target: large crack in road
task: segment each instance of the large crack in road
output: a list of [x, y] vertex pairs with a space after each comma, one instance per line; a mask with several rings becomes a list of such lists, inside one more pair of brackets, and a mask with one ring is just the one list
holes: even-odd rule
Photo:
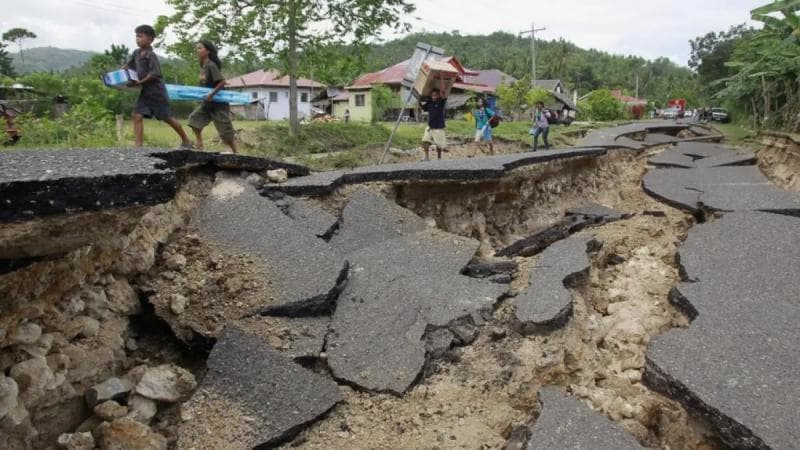
[[[80, 405], [83, 389], [110, 375], [133, 380], [135, 385], [149, 365], [175, 363], [194, 370], [199, 386], [190, 400], [176, 407], [160, 405], [151, 427], [172, 446], [208, 449], [282, 445], [305, 448], [532, 448], [536, 442], [579, 442], [584, 436], [620, 448], [720, 449], [731, 442], [717, 417], [663, 388], [673, 401], [649, 388], [647, 382], [650, 342], [681, 331], [704, 314], [703, 304], [674, 290], [693, 275], [677, 261], [678, 251], [696, 222], [713, 221], [728, 204], [740, 205], [743, 201], [722, 192], [730, 187], [729, 174], [757, 180], [741, 189], [768, 185], [752, 167], [728, 166], [753, 163], [752, 154], [718, 155], [720, 149], [705, 144], [691, 148], [709, 152], [705, 157], [683, 157], [687, 149], [665, 145], [668, 135], [654, 137], [647, 152], [592, 148], [556, 153], [500, 156], [485, 163], [459, 162], [311, 176], [289, 188], [323, 192], [313, 199], [287, 196], [258, 176], [193, 167], [178, 174], [176, 209], [165, 218], [146, 214], [147, 208], [123, 210], [112, 224], [115, 236], [140, 221], [141, 235], [123, 236], [124, 245], [104, 253], [103, 264], [93, 269], [84, 250], [75, 250], [79, 266], [67, 268], [82, 276], [90, 269], [88, 282], [60, 293], [57, 281], [48, 281], [52, 302], [67, 298], [59, 313], [67, 320], [76, 298], [88, 300], [85, 315], [97, 315], [90, 300], [107, 292], [110, 300], [118, 276], [129, 295], [139, 293], [146, 307], [139, 316], [160, 326], [140, 328], [128, 313], [101, 314], [99, 337], [118, 334], [111, 342], [108, 367], [77, 381], [68, 399]], [[62, 326], [27, 315], [10, 329], [9, 340], [37, 330], [26, 320], [42, 322], [42, 337], [33, 344], [17, 343], [0, 358], [9, 378], [24, 379], [25, 372], [41, 361], [24, 361], [25, 352], [40, 352], [40, 341]], [[773, 146], [763, 152], [766, 174], [791, 189], [793, 161]], [[38, 442], [52, 441], [70, 423], [47, 425], [47, 414], [69, 411], [67, 406], [32, 408], [34, 427], [41, 428]], [[32, 260], [2, 276], [6, 292], [37, 289], [13, 284], [57, 263]], [[100, 419], [101, 410], [79, 425], [102, 436], [113, 420]], [[794, 200], [782, 194], [755, 198], [777, 213]], [[667, 167], [684, 167], [646, 177], [648, 159]], [[57, 376], [67, 364], [63, 358], [47, 357]], [[125, 409], [143, 401], [139, 395], [119, 398]], [[663, 175], [677, 174], [689, 181], [671, 187]], [[89, 343], [81, 333], [66, 335], [76, 346]], [[623, 140], [627, 146], [648, 143], [648, 135]], [[28, 384], [19, 385], [29, 405], [34, 405]], [[11, 239], [17, 249], [27, 245], [23, 234]], [[8, 414], [2, 427], [24, 415]], [[545, 424], [562, 422], [573, 425], [553, 429]], [[714, 174], [713, 184], [697, 174]], [[85, 410], [69, 416], [86, 420]]]
[[[523, 187], [512, 175], [506, 183], [522, 196], [526, 195], [525, 184], [546, 186], [551, 193], [544, 205], [541, 199], [528, 209], [530, 216], [555, 217], [570, 205], [595, 199], [635, 216], [581, 232], [603, 244], [591, 256], [589, 275], [573, 292], [572, 315], [564, 328], [546, 335], [519, 335], [513, 297], [499, 303], [491, 322], [481, 328], [481, 334], [471, 346], [453, 348], [434, 367], [431, 374], [401, 397], [346, 390], [345, 399], [328, 417], [300, 434], [290, 445], [306, 448], [412, 448], [424, 443], [431, 448], [498, 448], [527, 442], [530, 428], [542, 410], [536, 394], [542, 386], [553, 385], [581, 399], [622, 426], [645, 446], [663, 448], [717, 448], [720, 444], [708, 425], [689, 415], [681, 405], [649, 390], [641, 384], [646, 348], [650, 338], [670, 328], [687, 326], [688, 322], [668, 301], [669, 291], [679, 280], [675, 251], [693, 222], [692, 216], [663, 205], [647, 196], [640, 188], [646, 157], [619, 156], [613, 167], [603, 166], [608, 176], [584, 186], [580, 192], [569, 191], [584, 179], [563, 185], [534, 176], [521, 177]], [[422, 186], [403, 186], [402, 203], [426, 218], [431, 211], [448, 211], [433, 218], [439, 224], [443, 218], [449, 229], [497, 243], [507, 242], [523, 232], [522, 227], [506, 226], [517, 232], [510, 236], [497, 232], [509, 205], [501, 205], [495, 217], [487, 197], [498, 198], [497, 193], [471, 186], [466, 189], [477, 195], [457, 196], [454, 192], [465, 188], [440, 186], [424, 196]], [[538, 256], [515, 258], [520, 267], [510, 291], [519, 293], [526, 289], [530, 271], [536, 270]], [[472, 217], [481, 206], [487, 225], [471, 226], [454, 219]], [[559, 181], [570, 180], [569, 172], [558, 172]], [[513, 198], [511, 204], [525, 204], [525, 198]], [[548, 169], [537, 168], [538, 173], [548, 173]]]

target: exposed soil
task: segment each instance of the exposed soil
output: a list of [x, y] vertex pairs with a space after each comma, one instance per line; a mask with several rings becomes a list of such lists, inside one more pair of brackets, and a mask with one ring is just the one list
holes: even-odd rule
[[791, 138], [765, 134], [761, 136], [762, 148], [757, 153], [759, 167], [775, 184], [785, 189], [796, 192], [800, 192], [800, 145]]
[[[687, 327], [687, 319], [668, 303], [668, 292], [679, 280], [675, 251], [695, 219], [646, 196], [640, 186], [649, 155], [615, 150], [604, 156], [552, 162], [518, 169], [499, 180], [470, 183], [423, 182], [367, 185], [415, 212], [440, 229], [481, 240], [478, 258], [491, 259], [495, 250], [557, 222], [568, 208], [596, 202], [635, 216], [583, 232], [604, 243], [593, 255], [588, 280], [573, 290], [573, 316], [564, 328], [548, 335], [524, 336], [514, 331], [514, 298], [503, 299], [473, 345], [455, 348], [426, 369], [426, 376], [404, 396], [365, 393], [341, 385], [345, 400], [323, 418], [303, 431], [287, 447], [326, 448], [503, 448], [534, 422], [540, 413], [537, 390], [544, 385], [556, 385], [576, 396], [632, 433], [643, 445], [660, 448], [710, 449], [722, 448], [707, 424], [690, 416], [682, 406], [645, 388], [641, 383], [649, 339], [674, 327]], [[107, 347], [108, 356], [81, 353], [87, 374], [72, 373], [79, 405], [81, 391], [106, 376], [143, 364], [178, 362], [202, 380], [205, 352], [225, 324], [235, 324], [263, 338], [266, 343], [320, 372], [326, 371], [323, 344], [327, 318], [283, 319], [256, 315], [271, 299], [270, 270], [247, 255], [231, 253], [182, 224], [210, 186], [210, 179], [200, 175], [169, 205], [141, 217], [131, 210], [136, 227], [123, 241], [73, 255], [82, 268], [102, 260], [103, 268], [90, 278], [80, 270], [73, 274], [46, 262], [13, 276], [47, 280], [47, 295], [21, 283], [2, 285], [0, 291], [23, 298], [43, 297], [54, 303], [71, 290], [108, 292], [108, 296], [137, 300], [134, 289], [146, 298], [146, 318], [160, 317], [188, 348], [176, 342], [161, 323], [127, 323], [128, 310], [105, 322], [92, 342], [95, 349]], [[204, 449], [249, 448], [256, 443], [241, 440], [250, 433], [252, 419], [225, 399], [200, 391], [189, 402], [160, 410], [152, 428], [167, 437], [171, 447]], [[798, 167], [779, 152], [762, 154], [767, 168], [791, 186]], [[526, 288], [530, 273], [536, 270], [537, 256], [516, 258], [520, 268], [511, 283], [512, 295]], [[347, 186], [316, 203], [337, 214], [351, 193], [362, 186]], [[462, 157], [472, 146], [454, 147], [447, 157]], [[107, 358], [109, 367], [96, 374], [88, 371]], [[498, 152], [519, 151], [520, 143], [497, 147]], [[196, 421], [199, 409], [214, 422]], [[45, 329], [62, 329], [41, 319]], [[128, 230], [127, 219], [114, 226]]]
[[[502, 448], [517, 429], [533, 424], [539, 412], [537, 390], [549, 383], [563, 387], [621, 425], [646, 446], [662, 448], [710, 449], [720, 446], [706, 426], [688, 415], [681, 405], [652, 392], [641, 384], [646, 346], [651, 337], [676, 326], [687, 326], [687, 320], [667, 302], [668, 292], [679, 279], [675, 257], [677, 244], [685, 238], [693, 218], [663, 205], [645, 195], [639, 187], [647, 156], [628, 157], [613, 171], [614, 189], [598, 189], [572, 193], [563, 185], [564, 199], [552, 191], [553, 200], [527, 199], [542, 216], [554, 216], [571, 204], [595, 200], [637, 216], [586, 232], [604, 242], [600, 251], [594, 254], [588, 282], [574, 292], [574, 316], [565, 328], [547, 336], [523, 336], [513, 331], [513, 297], [498, 306], [492, 322], [483, 327], [479, 339], [470, 346], [452, 350], [443, 361], [436, 363], [432, 374], [402, 397], [355, 392], [346, 387], [345, 401], [322, 420], [301, 433], [290, 446], [318, 448]], [[474, 199], [473, 186], [458, 186], [459, 195], [440, 195], [445, 189], [444, 185], [428, 191], [427, 207], [441, 201], [443, 208], [458, 209], [457, 198]], [[512, 284], [512, 293], [524, 288], [530, 270], [535, 270], [535, 257], [517, 259], [521, 268]], [[662, 211], [664, 216], [644, 215], [642, 211]], [[505, 241], [499, 232], [495, 241]], [[388, 186], [372, 186], [387, 191]], [[524, 177], [516, 178], [517, 187]], [[517, 201], [508, 193], [508, 201]], [[587, 186], [603, 185], [598, 181]]]

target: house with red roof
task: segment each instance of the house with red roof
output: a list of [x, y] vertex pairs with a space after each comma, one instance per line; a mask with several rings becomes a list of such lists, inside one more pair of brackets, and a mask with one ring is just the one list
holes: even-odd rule
[[647, 105], [647, 99], [642, 99], [630, 96], [625, 94], [620, 90], [611, 90], [610, 95], [626, 105], [627, 106], [634, 106], [638, 105], [645, 106]]
[[[225, 89], [248, 93], [252, 99], [251, 104], [246, 106], [231, 106], [231, 110], [236, 114], [247, 119], [258, 120], [284, 120], [289, 118], [289, 77], [275, 70], [257, 70], [257, 71], [228, 79]], [[310, 117], [312, 113], [311, 99], [315, 97], [321, 90], [325, 89], [325, 85], [309, 79], [301, 78], [297, 80], [298, 92], [298, 97], [297, 101], [299, 118]]]
[[[397, 104], [401, 105], [408, 97], [408, 91], [402, 84], [410, 60], [406, 60], [379, 71], [364, 74], [345, 87], [345, 92], [338, 95], [332, 99], [334, 116], [344, 118], [345, 110], [349, 110], [351, 119], [355, 121], [370, 121], [372, 117], [372, 89], [377, 86], [384, 86], [390, 88], [397, 97]], [[448, 98], [448, 108], [452, 108], [456, 103], [465, 104], [467, 99], [476, 93], [483, 94], [492, 94], [497, 86], [492, 86], [478, 82], [480, 71], [467, 70], [456, 57], [446, 57], [439, 60], [453, 66], [459, 74], [458, 78]], [[412, 103], [408, 105], [410, 116], [416, 116], [416, 102], [412, 97]], [[397, 110], [391, 112], [397, 114]]]

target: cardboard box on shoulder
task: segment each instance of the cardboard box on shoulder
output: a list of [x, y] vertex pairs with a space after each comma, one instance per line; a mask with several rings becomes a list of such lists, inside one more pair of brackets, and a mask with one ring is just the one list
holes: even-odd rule
[[441, 88], [443, 86], [445, 91], [441, 93], [445, 98], [449, 93], [458, 76], [458, 72], [456, 68], [447, 63], [432, 60], [428, 60], [423, 63], [413, 87], [413, 93], [417, 98], [430, 96], [431, 91], [435, 88]]
[[138, 81], [138, 76], [135, 70], [128, 69], [126, 70], [120, 70], [112, 71], [102, 75], [101, 78], [106, 86], [122, 89], [127, 87], [127, 83], [131, 81]]

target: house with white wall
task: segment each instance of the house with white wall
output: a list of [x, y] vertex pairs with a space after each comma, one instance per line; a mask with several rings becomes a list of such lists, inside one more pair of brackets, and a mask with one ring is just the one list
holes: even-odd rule
[[[231, 90], [244, 92], [250, 95], [252, 100], [249, 106], [231, 106], [232, 112], [238, 116], [253, 120], [284, 120], [289, 118], [289, 76], [282, 76], [277, 70], [260, 70], [228, 79], [225, 88]], [[322, 84], [309, 79], [299, 78], [297, 82], [298, 90], [298, 118], [308, 117], [312, 115], [312, 109], [311, 100], [326, 86]]]

